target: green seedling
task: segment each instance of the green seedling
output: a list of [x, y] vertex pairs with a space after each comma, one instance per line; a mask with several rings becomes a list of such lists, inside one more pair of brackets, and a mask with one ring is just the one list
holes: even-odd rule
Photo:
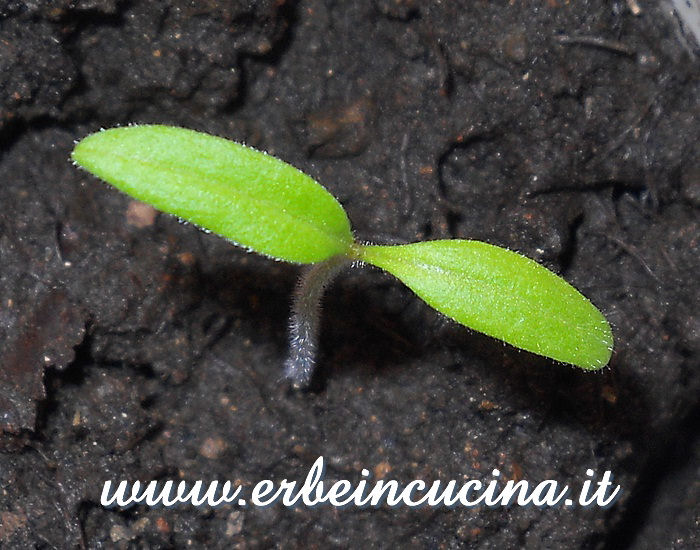
[[436, 240], [403, 245], [370, 245], [355, 241], [347, 215], [335, 198], [312, 178], [283, 161], [249, 147], [225, 139], [177, 127], [146, 125], [109, 129], [88, 136], [77, 144], [71, 156], [75, 163], [133, 197], [219, 235], [244, 248], [284, 261], [311, 265], [304, 271], [295, 295], [290, 330], [290, 352], [285, 364], [285, 376], [298, 388], [308, 384], [313, 373], [319, 330], [320, 302], [326, 285], [341, 268], [353, 264], [370, 263], [394, 275], [434, 308], [461, 324], [531, 352], [592, 371], [604, 367], [611, 358], [613, 339], [610, 326], [599, 310], [571, 285], [538, 263], [510, 250], [474, 240]]

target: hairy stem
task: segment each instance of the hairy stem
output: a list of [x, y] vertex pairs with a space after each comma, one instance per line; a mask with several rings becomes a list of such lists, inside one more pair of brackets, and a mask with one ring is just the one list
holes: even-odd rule
[[289, 355], [285, 363], [284, 372], [286, 378], [290, 380], [295, 388], [303, 388], [309, 384], [314, 371], [319, 334], [319, 321], [321, 309], [321, 300], [325, 289], [339, 271], [349, 263], [348, 257], [340, 256], [335, 256], [323, 262], [311, 265], [302, 273], [295, 291], [290, 322], [290, 344]]

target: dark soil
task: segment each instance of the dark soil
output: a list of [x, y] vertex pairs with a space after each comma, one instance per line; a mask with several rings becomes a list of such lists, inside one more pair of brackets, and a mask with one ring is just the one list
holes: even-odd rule
[[[329, 548], [698, 548], [700, 301], [698, 295], [700, 220], [699, 55], [665, 4], [615, 2], [300, 1], [237, 1], [5, 0], [0, 2], [0, 462], [0, 547], [5, 548]], [[340, 277], [325, 300], [320, 370], [310, 391], [293, 392], [281, 379], [289, 307], [298, 267], [259, 258], [162, 214], [156, 217], [68, 162], [74, 141], [99, 128], [136, 122], [176, 124], [247, 142], [294, 164], [320, 180], [346, 207], [359, 239], [389, 243], [441, 238], [476, 238], [520, 251], [564, 275], [604, 311], [614, 325], [616, 344], [611, 366], [597, 375], [555, 364], [445, 321], [401, 284], [372, 268], [352, 269]], [[420, 508], [251, 507], [106, 509], [99, 502], [107, 479], [233, 480], [249, 488], [263, 478], [301, 480], [321, 454], [327, 462], [326, 478], [358, 480], [366, 467], [374, 479], [489, 480], [494, 467], [506, 478], [581, 484], [587, 469], [612, 471], [623, 495], [610, 507]]]

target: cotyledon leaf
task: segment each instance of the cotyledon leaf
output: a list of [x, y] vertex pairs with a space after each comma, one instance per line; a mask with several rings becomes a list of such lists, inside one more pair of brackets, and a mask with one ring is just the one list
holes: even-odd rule
[[237, 244], [278, 259], [300, 263], [315, 263], [348, 251], [353, 241], [349, 220], [343, 208], [333, 196], [310, 177], [287, 163], [249, 147], [221, 138], [182, 128], [157, 125], [143, 125], [108, 129], [88, 136], [78, 143], [71, 156], [77, 164], [126, 193], [157, 208], [219, 234]]
[[370, 245], [357, 247], [357, 254], [363, 260], [381, 268], [396, 276], [431, 306], [462, 324], [528, 351], [590, 370], [601, 368], [607, 364], [612, 352], [613, 339], [610, 326], [600, 311], [586, 298], [567, 282], [541, 265], [515, 252], [479, 241], [463, 240], [439, 240], [403, 245], [386, 246]]

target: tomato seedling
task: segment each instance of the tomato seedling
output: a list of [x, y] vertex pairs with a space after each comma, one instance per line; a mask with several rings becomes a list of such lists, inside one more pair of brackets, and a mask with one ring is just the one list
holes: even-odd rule
[[247, 249], [283, 261], [311, 265], [302, 276], [294, 300], [290, 333], [290, 352], [285, 364], [285, 376], [298, 388], [308, 384], [313, 373], [319, 329], [319, 306], [325, 286], [342, 267], [353, 263], [369, 263], [393, 274], [435, 309], [462, 324], [530, 352], [592, 371], [606, 366], [612, 353], [613, 337], [609, 323], [598, 309], [569, 283], [536, 262], [508, 249], [473, 240], [436, 240], [403, 245], [369, 245], [355, 241], [347, 215], [336, 199], [312, 178], [283, 161], [242, 144], [184, 128], [156, 125], [144, 125], [109, 129], [92, 134], [78, 143], [71, 155], [75, 163], [133, 197], [215, 233]]

